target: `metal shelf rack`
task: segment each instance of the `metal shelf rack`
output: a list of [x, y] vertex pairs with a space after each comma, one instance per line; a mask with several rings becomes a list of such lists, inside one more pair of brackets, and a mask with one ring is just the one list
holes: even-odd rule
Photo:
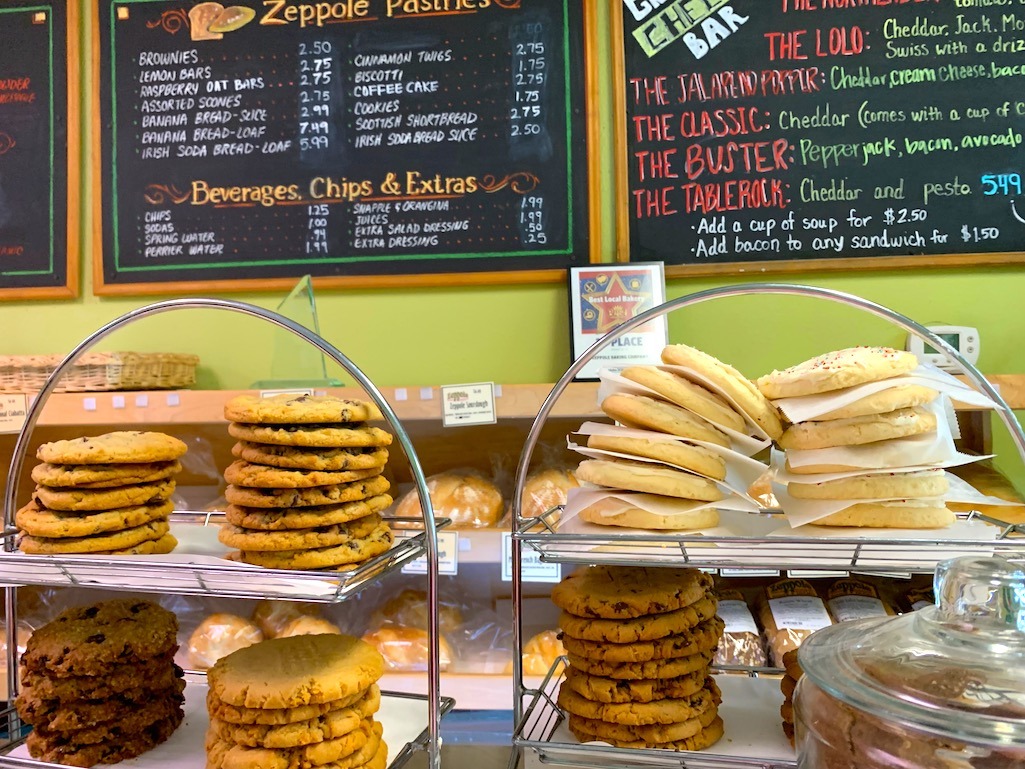
[[813, 571], [854, 570], [881, 573], [932, 571], [938, 562], [957, 555], [989, 549], [1017, 559], [1025, 559], [1025, 530], [974, 513], [969, 523], [991, 527], [991, 536], [983, 539], [882, 539], [870, 536], [823, 539], [784, 537], [706, 537], [689, 534], [641, 534], [611, 533], [607, 535], [561, 534], [554, 513], [531, 519], [521, 517], [520, 500], [533, 455], [545, 423], [565, 389], [594, 356], [617, 339], [672, 312], [712, 300], [755, 294], [807, 297], [842, 304], [877, 316], [920, 338], [952, 359], [970, 383], [998, 404], [997, 412], [1021, 457], [1025, 462], [1025, 432], [997, 390], [956, 350], [924, 326], [888, 308], [850, 294], [808, 286], [765, 283], [705, 290], [667, 302], [622, 324], [591, 347], [567, 369], [543, 403], [527, 435], [516, 472], [512, 508], [512, 592], [514, 616], [514, 760], [531, 751], [540, 762], [571, 766], [613, 765], [627, 767], [665, 766], [689, 769], [790, 769], [797, 764], [792, 757], [768, 757], [756, 746], [746, 755], [725, 755], [715, 746], [705, 751], [629, 750], [598, 743], [582, 744], [559, 728], [564, 718], [554, 700], [556, 679], [551, 673], [541, 688], [529, 689], [524, 682], [521, 657], [523, 642], [523, 584], [521, 562], [524, 545], [538, 552], [542, 561], [576, 564], [612, 564], [744, 570], [789, 568]]
[[[231, 597], [310, 598], [321, 601], [343, 601], [376, 580], [417, 557], [426, 556], [427, 596], [431, 606], [437, 606], [438, 558], [437, 528], [424, 473], [408, 434], [378, 388], [348, 357], [321, 337], [280, 314], [241, 302], [208, 298], [161, 301], [124, 314], [92, 333], [72, 350], [51, 374], [27, 411], [25, 423], [18, 436], [8, 474], [4, 504], [3, 553], [0, 558], [0, 584], [4, 584], [8, 657], [6, 661], [9, 698], [12, 702], [18, 689], [16, 585], [55, 584], [124, 589], [126, 583], [139, 592], [203, 593]], [[85, 556], [31, 556], [15, 554], [14, 517], [17, 505], [19, 481], [34, 428], [55, 385], [78, 358], [114, 332], [141, 319], [169, 312], [194, 309], [223, 310], [266, 321], [306, 342], [339, 365], [377, 405], [408, 460], [412, 477], [421, 500], [422, 520], [415, 523], [420, 532], [399, 541], [387, 552], [354, 570], [331, 573], [254, 569], [229, 562], [196, 564], [174, 563], [174, 557], [160, 556], [95, 559]], [[398, 769], [418, 750], [426, 751], [431, 769], [440, 767], [440, 725], [442, 716], [453, 704], [440, 696], [439, 633], [437, 610], [428, 614], [429, 649], [427, 671], [426, 724], [422, 734], [401, 748], [389, 766]], [[0, 767], [38, 767], [55, 765], [12, 755], [21, 745], [24, 730], [13, 707], [3, 712], [7, 717], [7, 734], [13, 739], [0, 750]], [[397, 522], [407, 529], [415, 524], [409, 519]], [[146, 767], [146, 753], [135, 762]], [[262, 587], [252, 587], [263, 577]]]

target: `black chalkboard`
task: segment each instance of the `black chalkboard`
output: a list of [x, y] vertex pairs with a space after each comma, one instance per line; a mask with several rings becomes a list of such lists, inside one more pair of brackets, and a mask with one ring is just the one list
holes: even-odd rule
[[77, 182], [77, 152], [68, 146], [69, 123], [77, 123], [77, 109], [69, 103], [68, 64], [77, 48], [68, 38], [69, 27], [66, 2], [6, 1], [0, 3], [0, 187], [0, 297], [6, 299], [71, 297], [77, 295], [77, 211], [68, 211], [69, 174]]
[[617, 68], [620, 251], [629, 261], [665, 260], [670, 274], [737, 271], [1019, 262], [1025, 239], [1025, 5], [948, 0], [679, 0], [617, 0], [616, 35], [620, 55]]
[[343, 0], [334, 4], [295, 0], [243, 0], [234, 6], [173, 0], [116, 0], [98, 5], [101, 67], [103, 250], [97, 293], [180, 290], [183, 285], [217, 289], [276, 288], [308, 273], [326, 284], [360, 285], [464, 282], [472, 272], [482, 281], [558, 280], [567, 266], [590, 262], [584, 7], [580, 0]]

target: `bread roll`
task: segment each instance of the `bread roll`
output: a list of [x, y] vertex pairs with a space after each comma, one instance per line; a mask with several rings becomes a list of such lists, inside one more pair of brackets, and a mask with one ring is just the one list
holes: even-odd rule
[[256, 624], [240, 616], [224, 613], [214, 613], [203, 620], [190, 637], [187, 652], [189, 665], [196, 669], [204, 670], [212, 666], [219, 659], [239, 649], [247, 647], [264, 640], [264, 635]]
[[[473, 472], [453, 471], [434, 475], [427, 479], [428, 490], [436, 517], [450, 518], [454, 527], [489, 527], [499, 523], [504, 513], [504, 501], [501, 493], [494, 483]], [[396, 515], [400, 517], [423, 517], [418, 493], [415, 487], [401, 499], [396, 508]]]
[[[397, 625], [385, 625], [363, 636], [363, 640], [378, 650], [384, 658], [387, 671], [422, 671], [427, 669], [428, 653], [428, 635], [426, 631], [419, 628]], [[453, 658], [451, 647], [442, 635], [439, 639], [439, 661], [441, 671], [447, 670]]]
[[[546, 630], [532, 637], [523, 647], [522, 659], [524, 675], [539, 676], [545, 676], [557, 659], [567, 653], [555, 630]], [[561, 673], [561, 668], [556, 674]]]
[[[426, 592], [412, 589], [405, 589], [386, 603], [375, 615], [374, 624], [382, 625], [391, 624], [426, 629], [429, 609]], [[442, 634], [456, 633], [463, 623], [462, 613], [456, 605], [439, 601], [439, 624]]]
[[321, 610], [317, 604], [277, 600], [262, 599], [256, 604], [251, 619], [260, 629], [266, 638], [273, 638], [278, 637], [285, 625], [300, 617], [319, 616]]
[[578, 487], [579, 484], [572, 470], [551, 468], [532, 473], [525, 481], [521, 496], [521, 518], [537, 518], [556, 507], [566, 504], [569, 489]]
[[305, 635], [332, 634], [341, 635], [342, 631], [337, 625], [321, 617], [305, 615], [295, 618], [283, 626], [276, 638], [281, 638]]

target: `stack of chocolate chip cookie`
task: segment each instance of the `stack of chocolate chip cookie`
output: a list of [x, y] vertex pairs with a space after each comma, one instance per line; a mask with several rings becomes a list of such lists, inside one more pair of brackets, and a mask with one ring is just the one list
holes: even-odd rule
[[174, 437], [162, 433], [121, 431], [40, 445], [36, 457], [43, 462], [32, 469], [32, 478], [37, 484], [31, 501], [16, 513], [15, 521], [21, 532], [19, 548], [26, 553], [49, 554], [161, 554], [171, 552], [178, 543], [169, 530], [168, 518], [173, 509], [171, 497], [175, 489], [175, 475], [182, 469], [178, 459], [186, 453], [186, 444]]
[[219, 660], [208, 672], [209, 690], [207, 701], [210, 723], [206, 741], [207, 769], [249, 769], [253, 767], [333, 767], [383, 769], [387, 763], [387, 747], [382, 738], [382, 724], [373, 720], [382, 699], [376, 682], [385, 670], [382, 657], [372, 647], [351, 636], [324, 634], [272, 639], [237, 651]]
[[[611, 505], [602, 502], [581, 510], [580, 517], [590, 523], [652, 529], [694, 529], [714, 527], [719, 523], [718, 511], [712, 504], [725, 498], [716, 482], [726, 478], [726, 465], [721, 455], [695, 442], [729, 448], [732, 442], [723, 428], [742, 433], [747, 431], [745, 415], [775, 437], [783, 431], [775, 409], [741, 373], [703, 352], [684, 345], [670, 345], [662, 351], [663, 362], [696, 371], [743, 407], [743, 414], [718, 394], [673, 372], [653, 366], [636, 366], [623, 369], [621, 376], [657, 394], [657, 398], [622, 391], [607, 396], [600, 405], [604, 413], [623, 426], [666, 435], [666, 440], [603, 433], [589, 436], [587, 448], [616, 453], [644, 461], [617, 458], [584, 460], [575, 474], [579, 480], [607, 488], [656, 496], [656, 500], [645, 509], [617, 500]], [[659, 505], [665, 513], [655, 513], [652, 508]]]
[[388, 550], [393, 541], [392, 531], [379, 514], [392, 503], [389, 481], [382, 476], [393, 435], [366, 422], [382, 418], [379, 409], [371, 403], [328, 396], [282, 395], [262, 399], [247, 395], [234, 398], [224, 406], [231, 436], [240, 439], [232, 451], [238, 459], [225, 470], [227, 511], [219, 536], [222, 543], [239, 550], [228, 557], [269, 568], [314, 570], [350, 568]]
[[560, 623], [570, 664], [558, 695], [558, 705], [567, 713], [570, 731], [581, 741], [599, 740], [621, 747], [697, 750], [713, 745], [723, 735], [723, 722], [717, 713], [721, 695], [708, 670], [723, 632], [710, 576], [697, 570], [683, 569], [597, 566], [576, 571], [553, 589], [552, 601], [563, 610]]
[[34, 632], [21, 659], [22, 689], [15, 703], [20, 717], [34, 727], [26, 742], [31, 755], [44, 761], [84, 767], [134, 758], [166, 740], [182, 722], [185, 683], [182, 670], [174, 665], [178, 625], [174, 614], [149, 601], [121, 599], [68, 610]]
[[[895, 528], [932, 528], [949, 526], [955, 515], [946, 507], [942, 497], [948, 490], [948, 481], [943, 469], [931, 468], [888, 473], [885, 446], [895, 440], [936, 433], [937, 414], [923, 407], [938, 397], [938, 391], [924, 386], [894, 382], [893, 386], [881, 388], [846, 405], [788, 427], [777, 443], [788, 452], [786, 470], [802, 477], [802, 481], [787, 483], [788, 494], [795, 499], [850, 502], [849, 506], [814, 522], [820, 525]], [[847, 388], [890, 380], [913, 371], [919, 364], [914, 354], [883, 347], [855, 347], [822, 355], [782, 371], [775, 371], [756, 380], [759, 388], [769, 398], [794, 400], [839, 395]], [[893, 451], [894, 460], [906, 466], [901, 453]]]

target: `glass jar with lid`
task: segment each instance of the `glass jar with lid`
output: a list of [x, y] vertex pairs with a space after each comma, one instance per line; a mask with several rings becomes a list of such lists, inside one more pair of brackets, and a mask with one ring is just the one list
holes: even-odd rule
[[795, 695], [795, 727], [800, 769], [1025, 769], [1025, 566], [999, 558], [965, 557], [940, 563], [935, 576], [936, 605], [895, 618], [872, 618], [835, 625], [814, 633], [799, 649], [799, 662], [804, 672]]

